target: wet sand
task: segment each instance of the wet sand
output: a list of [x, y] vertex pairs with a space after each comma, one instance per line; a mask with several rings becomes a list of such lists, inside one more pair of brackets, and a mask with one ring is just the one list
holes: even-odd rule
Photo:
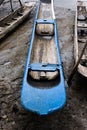
[[[21, 25], [7, 37], [2, 41], [0, 41], [0, 113], [1, 111], [0, 118], [0, 130], [53, 130], [87, 130], [87, 81], [77, 74], [74, 76], [71, 87], [66, 86], [67, 98], [67, 103], [65, 107], [59, 111], [57, 111], [47, 116], [42, 117], [35, 114], [24, 109], [23, 108], [20, 101], [20, 95], [22, 82], [23, 78], [24, 68], [26, 60], [29, 44], [32, 28], [33, 21], [33, 17], [35, 13], [34, 9], [30, 17]], [[59, 39], [63, 64], [65, 79], [67, 80], [74, 64], [73, 51], [73, 32], [74, 20], [75, 12], [72, 11], [64, 8], [55, 6], [55, 12], [57, 20], [58, 26]], [[2, 8], [7, 10], [7, 3], [1, 8], [0, 6], [0, 10], [2, 10]]]

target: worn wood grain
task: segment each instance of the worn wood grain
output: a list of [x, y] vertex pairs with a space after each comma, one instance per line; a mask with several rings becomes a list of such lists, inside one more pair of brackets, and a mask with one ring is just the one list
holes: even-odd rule
[[[1, 39], [10, 32], [14, 29], [21, 23], [25, 20], [25, 17], [26, 19], [31, 11], [32, 11], [33, 7], [34, 6], [31, 7], [25, 6], [23, 7], [22, 7], [18, 9], [14, 12], [2, 19], [0, 19], [0, 39]], [[20, 12], [19, 14], [17, 13]]]
[[[38, 16], [39, 19], [53, 19], [52, 14], [52, 8], [51, 3], [49, 4], [50, 3], [46, 4], [48, 3], [42, 3], [41, 1], [40, 8]], [[38, 34], [43, 35], [44, 34], [53, 35], [53, 31], [54, 33], [53, 28], [53, 24], [37, 24], [36, 30]]]
[[[37, 62], [42, 63], [47, 63], [54, 64], [58, 63], [57, 54], [56, 47], [55, 43], [54, 38], [53, 36], [48, 39], [47, 38], [36, 35], [35, 38], [33, 46], [33, 48], [31, 56], [31, 63], [39, 63]], [[55, 78], [58, 74], [57, 70], [56, 72], [45, 72], [47, 73], [43, 72], [30, 72], [30, 75], [35, 79], [46, 79], [50, 80]]]

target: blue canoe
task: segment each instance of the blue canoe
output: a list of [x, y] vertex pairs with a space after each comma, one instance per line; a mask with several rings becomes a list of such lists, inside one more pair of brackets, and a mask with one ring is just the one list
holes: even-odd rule
[[[26, 62], [24, 77], [23, 82], [21, 94], [21, 101], [24, 108], [30, 111], [35, 112], [41, 115], [45, 115], [59, 109], [63, 108], [66, 102], [66, 94], [64, 77], [61, 59], [59, 46], [58, 35], [57, 26], [53, 8], [53, 0], [46, 0], [48, 1], [43, 0], [39, 0], [38, 3], [36, 14], [34, 21], [33, 29], [32, 30], [32, 34], [29, 47], [28, 56]], [[52, 51], [53, 47], [51, 47], [51, 43], [55, 45], [56, 55], [56, 61], [58, 62], [54, 62], [55, 60], [55, 56]], [[38, 56], [36, 56], [37, 52], [35, 49], [39, 49], [37, 48], [41, 48], [39, 50], [40, 57], [38, 61]], [[43, 59], [47, 59], [48, 52], [50, 57], [49, 56], [48, 61], [46, 60], [42, 60], [41, 57], [44, 54], [45, 55]], [[35, 74], [38, 73], [39, 78], [35, 78]], [[47, 49], [46, 47], [47, 52], [43, 49], [44, 47], [42, 46], [48, 47]], [[45, 12], [45, 15], [43, 14], [41, 17], [41, 13], [42, 13]], [[52, 56], [53, 60], [49, 60]], [[33, 63], [31, 59], [33, 59], [34, 62]], [[49, 12], [51, 12], [50, 14], [49, 16]], [[41, 73], [44, 73], [44, 77], [43, 74]], [[51, 11], [49, 10], [50, 8], [51, 10]], [[38, 45], [39, 43], [39, 47]], [[50, 78], [49, 76], [50, 74]]]

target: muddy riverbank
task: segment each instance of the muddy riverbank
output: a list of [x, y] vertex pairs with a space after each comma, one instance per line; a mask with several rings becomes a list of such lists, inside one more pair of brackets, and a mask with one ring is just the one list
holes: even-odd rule
[[[35, 8], [27, 20], [14, 31], [7, 37], [2, 41], [0, 41], [0, 130], [87, 130], [87, 81], [82, 79], [78, 74], [76, 74], [72, 82], [72, 88], [70, 88], [66, 86], [67, 96], [67, 103], [65, 107], [61, 110], [53, 113], [47, 116], [41, 117], [31, 112], [27, 112], [21, 105], [20, 98], [21, 87], [23, 78], [24, 68], [27, 55], [32, 28], [33, 20], [35, 13]], [[55, 12], [57, 20], [58, 26], [59, 39], [61, 51], [62, 60], [63, 62], [64, 72], [66, 80], [68, 79], [70, 72], [74, 64], [73, 51], [73, 32], [74, 20], [75, 12], [72, 11], [64, 8], [58, 7], [55, 6]], [[2, 10], [1, 7], [0, 6], [0, 10]]]

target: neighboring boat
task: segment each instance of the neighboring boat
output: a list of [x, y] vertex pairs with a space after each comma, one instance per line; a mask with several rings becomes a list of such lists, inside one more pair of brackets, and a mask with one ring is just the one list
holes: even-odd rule
[[[75, 20], [75, 30], [74, 45], [74, 52], [75, 62], [77, 62], [84, 46], [86, 42], [87, 38], [87, 2], [85, 1], [77, 1], [76, 13]], [[79, 65], [78, 68], [78, 72], [83, 76], [87, 78], [87, 48], [86, 48], [81, 60]]]
[[57, 24], [56, 23], [53, 7], [53, 0], [49, 0], [43, 1], [45, 0], [39, 0], [35, 19], [34, 18], [34, 23], [33, 27], [32, 32], [28, 54], [25, 70], [23, 82], [21, 96], [21, 100], [22, 104], [26, 109], [31, 111], [36, 112], [41, 115], [45, 115], [54, 111], [55, 110], [60, 109], [65, 105], [66, 101], [66, 97], [65, 84], [63, 71], [60, 53], [58, 38]]
[[33, 7], [34, 6], [29, 6], [29, 4], [26, 5], [22, 6], [24, 7], [21, 7], [7, 16], [1, 19], [0, 20], [0, 39], [1, 39], [15, 28], [21, 23], [28, 17], [30, 12], [32, 11]]
[[2, 4], [4, 0], [0, 0], [0, 6]]

